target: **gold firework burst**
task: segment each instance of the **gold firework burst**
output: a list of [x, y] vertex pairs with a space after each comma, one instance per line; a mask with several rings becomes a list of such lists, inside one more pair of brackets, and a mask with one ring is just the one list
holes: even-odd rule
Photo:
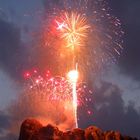
[[85, 41], [87, 37], [90, 26], [87, 24], [87, 20], [86, 20], [85, 16], [77, 13], [73, 13], [73, 12], [71, 13], [64, 13], [64, 14], [61, 18], [60, 22], [58, 21], [56, 21], [58, 26], [57, 28], [60, 32], [61, 37], [66, 43], [66, 47], [69, 47], [73, 49], [77, 47], [78, 46], [83, 46]]

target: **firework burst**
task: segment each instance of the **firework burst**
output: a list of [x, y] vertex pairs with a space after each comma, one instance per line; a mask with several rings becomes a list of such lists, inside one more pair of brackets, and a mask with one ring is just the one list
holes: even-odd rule
[[42, 42], [45, 47], [51, 56], [51, 58], [55, 57], [59, 58], [57, 66], [59, 65], [60, 71], [58, 67], [58, 73], [60, 74], [69, 71], [72, 67], [70, 63], [69, 64], [66, 62], [70, 62], [72, 57], [71, 48], [75, 48], [74, 54], [77, 60], [79, 67], [78, 67], [81, 77], [86, 77], [87, 80], [91, 76], [91, 72], [94, 76], [103, 68], [113, 63], [116, 63], [123, 50], [122, 41], [123, 32], [121, 28], [121, 24], [119, 19], [111, 14], [110, 15], [111, 11], [107, 4], [105, 0], [80, 0], [76, 1], [70, 0], [63, 0], [65, 1], [60, 0], [56, 2], [51, 0], [46, 0], [46, 4], [50, 4], [46, 9], [46, 20], [43, 24], [43, 29], [44, 33]]
[[64, 39], [65, 40], [67, 45], [65, 46], [68, 47], [72, 48], [73, 51], [76, 47], [83, 46], [85, 43], [85, 41], [88, 35], [88, 29], [91, 27], [87, 24], [86, 17], [85, 19], [84, 15], [81, 15], [77, 13], [75, 13], [71, 12], [73, 13], [68, 14], [70, 13], [64, 13], [64, 15], [62, 15], [60, 21], [56, 21], [57, 25], [58, 25], [57, 29], [59, 30], [61, 35], [60, 35], [62, 39]]
[[[78, 71], [80, 74], [80, 78], [81, 82], [84, 79], [91, 82], [100, 70], [109, 64], [116, 63], [117, 58], [119, 57], [123, 49], [122, 44], [122, 38], [123, 32], [121, 29], [121, 24], [119, 19], [115, 17], [110, 14], [110, 9], [109, 9], [105, 0], [79, 0], [75, 1], [71, 0], [60, 0], [56, 1], [52, 0], [46, 0], [47, 6], [46, 14], [47, 20], [43, 23], [44, 27], [43, 28], [44, 32], [43, 41], [42, 41], [47, 51], [46, 52], [50, 55], [46, 58], [52, 58], [56, 63], [51, 67], [56, 68], [57, 66], [58, 70], [57, 73], [61, 75], [68, 73], [71, 69], [75, 69], [75, 64], [78, 63]], [[73, 98], [74, 102], [73, 104], [75, 109], [75, 103], [77, 107], [76, 95], [77, 92], [76, 87], [76, 82], [72, 82], [73, 87], [72, 92], [73, 90]], [[89, 110], [87, 114], [92, 114]]]
[[[87, 81], [94, 79], [94, 75], [96, 75], [106, 65], [114, 63], [120, 55], [123, 49], [122, 44], [123, 43], [122, 38], [123, 32], [121, 29], [121, 24], [119, 19], [115, 17], [110, 14], [110, 10], [107, 6], [106, 0], [79, 0], [75, 1], [71, 0], [57, 0], [59, 1], [51, 0], [44, 0], [47, 4], [46, 13], [46, 19], [43, 25], [43, 29], [42, 46], [45, 46], [43, 51], [44, 55], [46, 52], [46, 58], [51, 59], [49, 63], [52, 63], [52, 69], [59, 75], [63, 75], [69, 72], [69, 70], [74, 69], [75, 71], [75, 64], [78, 63], [78, 71], [80, 74], [80, 80], [87, 79]], [[31, 91], [33, 91], [42, 95], [47, 94], [47, 100], [51, 101], [56, 100], [65, 102], [66, 101], [74, 101], [75, 111], [80, 101], [81, 93], [83, 93], [82, 88], [78, 88], [80, 84], [76, 82], [69, 83], [66, 79], [59, 76], [57, 77], [50, 77], [47, 79], [40, 76], [37, 79], [31, 78], [32, 83], [33, 83], [30, 87]], [[91, 99], [86, 98], [85, 102], [89, 102]], [[91, 114], [90, 109], [87, 114]]]
[[[75, 71], [72, 71], [68, 74], [68, 79], [64, 77], [58, 76], [52, 76], [51, 72], [48, 70], [43, 74], [42, 75], [37, 72], [37, 70], [33, 71], [27, 72], [24, 74], [25, 81], [26, 79], [25, 86], [25, 91], [26, 95], [35, 94], [39, 95], [40, 97], [44, 95], [45, 96], [48, 98], [43, 98], [49, 101], [57, 101], [61, 102], [66, 101], [71, 103], [73, 99], [72, 100], [73, 85], [72, 83], [77, 81], [78, 76], [75, 80]], [[92, 95], [92, 91], [90, 90], [89, 89], [86, 83], [79, 82], [81, 83], [77, 83], [76, 90], [78, 97], [77, 102], [79, 106], [84, 105], [86, 105], [86, 100], [89, 101], [91, 100], [90, 96], [87, 95]], [[74, 76], [72, 73], [74, 72]], [[77, 75], [77, 71], [76, 74]]]
[[[25, 81], [26, 79], [25, 86], [25, 90], [22, 95], [19, 99], [17, 103], [14, 105], [18, 106], [18, 110], [22, 110], [21, 111], [19, 115], [15, 110], [16, 117], [20, 119], [20, 118], [24, 119], [28, 117], [33, 117], [37, 118], [42, 121], [42, 120], [47, 122], [46, 123], [50, 122], [51, 123], [58, 126], [64, 125], [65, 127], [61, 129], [70, 129], [74, 127], [75, 127], [75, 122], [77, 118], [75, 111], [72, 106], [73, 102], [73, 82], [77, 81], [77, 75], [75, 80], [75, 72], [71, 71], [68, 75], [68, 77], [72, 79], [70, 79], [58, 76], [53, 77], [51, 73], [48, 69], [45, 73], [40, 74], [37, 70], [31, 70], [33, 71], [26, 72], [24, 75]], [[74, 103], [76, 103], [76, 110], [77, 106], [81, 107], [85, 106], [87, 110], [87, 115], [89, 111], [88, 103], [92, 101], [91, 98], [92, 94], [91, 89], [90, 91], [85, 83], [77, 83], [77, 86], [75, 83], [76, 96]], [[77, 110], [76, 111], [77, 114]]]

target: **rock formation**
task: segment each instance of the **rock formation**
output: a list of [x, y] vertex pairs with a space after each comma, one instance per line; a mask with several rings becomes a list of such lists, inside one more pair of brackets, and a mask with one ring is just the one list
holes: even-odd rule
[[91, 126], [84, 130], [83, 130], [79, 128], [74, 129], [70, 131], [63, 132], [58, 129], [58, 128], [53, 126], [49, 124], [46, 126], [42, 126], [42, 124], [36, 120], [34, 119], [28, 119], [24, 121], [21, 126], [19, 140], [137, 140], [137, 138], [133, 138], [126, 136], [122, 136], [119, 132], [113, 131], [108, 131], [104, 132], [100, 129], [95, 126]]

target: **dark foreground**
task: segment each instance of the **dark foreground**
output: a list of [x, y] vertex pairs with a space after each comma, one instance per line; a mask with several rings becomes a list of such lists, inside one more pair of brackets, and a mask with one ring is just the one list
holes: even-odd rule
[[128, 136], [122, 136], [119, 132], [113, 131], [108, 131], [104, 132], [100, 129], [95, 126], [93, 126], [89, 127], [84, 130], [77, 128], [70, 131], [63, 132], [58, 129], [58, 128], [51, 125], [48, 125], [44, 127], [41, 123], [34, 119], [28, 119], [24, 121], [21, 126], [19, 140], [137, 140], [137, 138], [132, 138]]

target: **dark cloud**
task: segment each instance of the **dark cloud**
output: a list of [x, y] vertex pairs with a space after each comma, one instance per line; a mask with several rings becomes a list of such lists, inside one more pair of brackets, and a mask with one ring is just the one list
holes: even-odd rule
[[138, 0], [120, 0], [114, 1], [116, 0], [111, 0], [109, 3], [113, 13], [120, 18], [122, 22], [122, 26], [125, 33], [124, 38], [124, 51], [121, 57], [119, 62], [121, 69], [121, 71], [125, 74], [131, 75], [134, 78], [138, 80], [140, 80], [140, 67], [139, 63], [140, 57], [139, 53], [140, 51], [140, 43], [139, 39], [140, 33], [140, 20], [139, 16], [140, 10], [140, 1]]
[[23, 46], [21, 45], [20, 30], [14, 25], [13, 24], [6, 21], [2, 19], [0, 19], [0, 68], [9, 73], [11, 77], [12, 76], [15, 77], [19, 76], [20, 73], [24, 63], [23, 61], [24, 55], [24, 50], [22, 48]]
[[14, 134], [10, 133], [5, 136], [1, 137], [0, 136], [0, 140], [17, 140], [18, 139]]
[[[23, 29], [18, 27], [18, 25], [16, 25], [3, 18], [0, 18], [0, 69], [1, 69], [14, 79], [18, 80], [22, 80], [23, 77], [22, 76], [23, 72], [31, 68], [35, 65], [35, 66], [37, 65], [36, 62], [38, 62], [38, 59], [33, 59], [36, 57], [36, 53], [34, 53], [35, 55], [33, 55], [33, 49], [35, 48], [32, 49], [28, 46], [31, 45], [32, 47], [31, 43], [27, 44], [25, 40], [25, 42], [22, 41], [22, 39], [21, 35], [23, 34], [22, 30]], [[37, 50], [34, 51], [37, 52], [39, 51]], [[28, 33], [27, 29], [26, 27], [26, 30]], [[25, 28], [23, 28], [24, 29], [25, 32]]]
[[57, 6], [62, 7], [63, 5], [63, 1], [59, 0], [42, 0], [44, 5], [46, 9], [46, 10], [50, 10], [54, 7], [56, 6], [59, 7]]
[[13, 130], [12, 129], [12, 124], [13, 120], [12, 122], [12, 117], [10, 116], [8, 112], [7, 113], [4, 111], [0, 111], [0, 140], [16, 140], [18, 135], [20, 134], [15, 134]]
[[[130, 102], [128, 106], [125, 106], [124, 99], [123, 101], [122, 96], [123, 92], [115, 85], [110, 84], [112, 83], [102, 82], [100, 88], [95, 89], [94, 98], [93, 104], [88, 105], [90, 106], [90, 107], [93, 111], [93, 116], [85, 116], [87, 117], [86, 119], [84, 114], [83, 116], [83, 112], [80, 112], [80, 119], [81, 117], [80, 123], [82, 127], [86, 127], [88, 125], [92, 125], [90, 124], [96, 125], [100, 127], [105, 130], [116, 130], [121, 132], [122, 133], [127, 135], [140, 137], [139, 131], [140, 129], [140, 112], [137, 111], [133, 102]], [[85, 122], [84, 120], [88, 120], [88, 123], [87, 121]]]
[[0, 134], [3, 133], [3, 132], [6, 128], [7, 130], [10, 125], [10, 117], [2, 111], [0, 111]]

